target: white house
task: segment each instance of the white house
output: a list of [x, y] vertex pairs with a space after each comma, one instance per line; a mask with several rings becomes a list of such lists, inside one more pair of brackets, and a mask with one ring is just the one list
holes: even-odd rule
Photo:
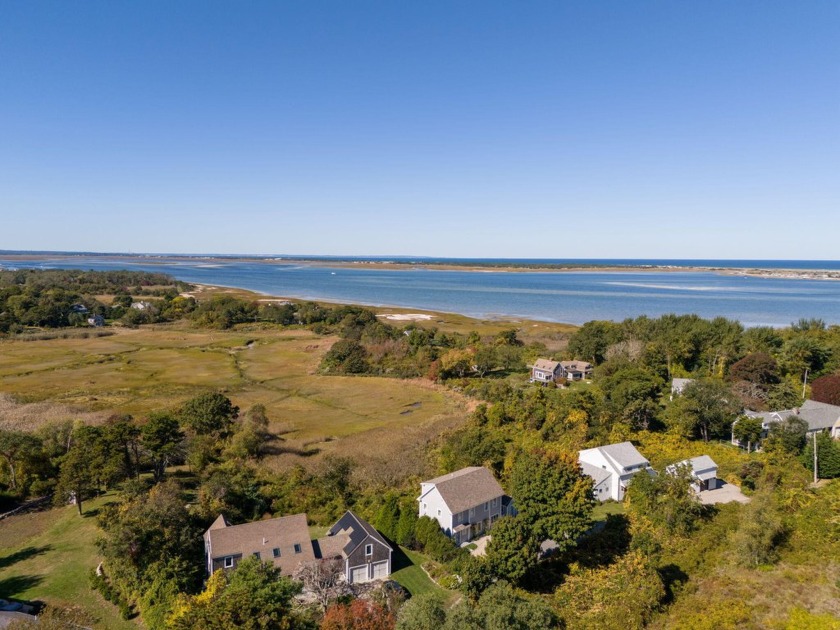
[[466, 542], [483, 533], [501, 516], [513, 512], [508, 499], [490, 470], [482, 467], [469, 467], [421, 483], [421, 493], [417, 500], [419, 505], [419, 517], [427, 516], [437, 520], [444, 532], [459, 544]]
[[712, 490], [720, 487], [721, 483], [717, 476], [718, 466], [710, 457], [706, 455], [701, 456], [681, 461], [666, 467], [666, 473], [670, 475], [676, 475], [678, 469], [684, 467], [691, 471], [691, 476], [693, 481], [692, 485], [696, 492], [700, 492], [706, 490]]
[[[757, 412], [746, 410], [744, 416], [760, 419], [762, 423], [762, 438], [766, 437], [772, 424], [783, 421], [789, 417], [797, 417], [805, 421], [808, 426], [806, 433], [809, 437], [815, 432], [827, 430], [834, 438], [840, 438], [840, 406], [810, 400], [806, 400], [801, 407], [787, 410], [762, 412]], [[733, 422], [732, 444], [743, 446], [734, 436], [734, 428], [738, 421]]]
[[579, 461], [583, 473], [591, 477], [594, 482], [594, 496], [601, 501], [612, 499], [618, 501], [623, 500], [626, 489], [633, 476], [642, 471], [652, 475], [655, 474], [648, 460], [629, 442], [614, 444], [579, 451]]

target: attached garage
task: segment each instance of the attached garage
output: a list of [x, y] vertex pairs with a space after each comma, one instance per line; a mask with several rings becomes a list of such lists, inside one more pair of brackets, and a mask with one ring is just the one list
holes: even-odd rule
[[362, 565], [364, 566], [354, 567], [350, 569], [351, 583], [359, 583], [368, 581], [368, 565]]
[[373, 579], [384, 579], [388, 577], [390, 573], [388, 565], [388, 561], [381, 561], [383, 562], [374, 563], [372, 566]]

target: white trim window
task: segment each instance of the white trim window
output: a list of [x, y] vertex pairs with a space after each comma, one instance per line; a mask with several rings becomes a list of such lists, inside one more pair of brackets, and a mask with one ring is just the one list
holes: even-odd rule
[[365, 547], [365, 557], [369, 557], [373, 555], [373, 545], [368, 543]]
[[294, 546], [294, 553], [297, 554], [298, 554], [302, 552], [302, 548], [301, 544], [297, 543], [295, 543]]
[[224, 568], [232, 568], [234, 564], [234, 560], [232, 556], [227, 556], [225, 557], [224, 558]]

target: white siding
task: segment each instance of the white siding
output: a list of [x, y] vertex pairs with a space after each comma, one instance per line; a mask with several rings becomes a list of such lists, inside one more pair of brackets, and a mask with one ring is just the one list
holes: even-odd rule
[[430, 484], [421, 484], [421, 495], [418, 500], [419, 504], [419, 517], [428, 516], [437, 520], [443, 530], [450, 536], [453, 526], [453, 516], [438, 490]]

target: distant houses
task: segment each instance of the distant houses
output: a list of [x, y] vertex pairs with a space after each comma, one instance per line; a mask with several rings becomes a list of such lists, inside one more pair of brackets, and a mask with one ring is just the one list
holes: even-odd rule
[[592, 448], [580, 451], [578, 460], [583, 473], [592, 478], [594, 483], [594, 497], [602, 502], [611, 499], [617, 501], [622, 501], [631, 479], [638, 473], [655, 474], [648, 460], [629, 442], [614, 444]]
[[236, 525], [230, 525], [223, 515], [219, 516], [204, 534], [206, 565], [207, 572], [211, 574], [219, 569], [232, 570], [245, 558], [253, 556], [278, 568], [284, 576], [291, 577], [302, 565], [323, 559], [338, 558], [344, 561], [344, 577], [349, 584], [387, 578], [391, 572], [391, 558], [393, 550], [384, 538], [369, 524], [351, 511], [347, 511], [328, 532], [327, 536], [314, 540], [310, 538], [306, 514], [299, 514]]
[[593, 366], [588, 362], [576, 360], [570, 361], [556, 361], [548, 359], [540, 358], [531, 366], [531, 382], [536, 382], [545, 384], [550, 383], [555, 383], [562, 378], [571, 381], [577, 381], [591, 378], [593, 370]]
[[419, 517], [427, 516], [438, 521], [442, 530], [458, 544], [465, 543], [486, 532], [499, 517], [515, 513], [510, 498], [504, 492], [490, 470], [482, 467], [468, 467], [421, 483], [421, 493], [417, 500]]

